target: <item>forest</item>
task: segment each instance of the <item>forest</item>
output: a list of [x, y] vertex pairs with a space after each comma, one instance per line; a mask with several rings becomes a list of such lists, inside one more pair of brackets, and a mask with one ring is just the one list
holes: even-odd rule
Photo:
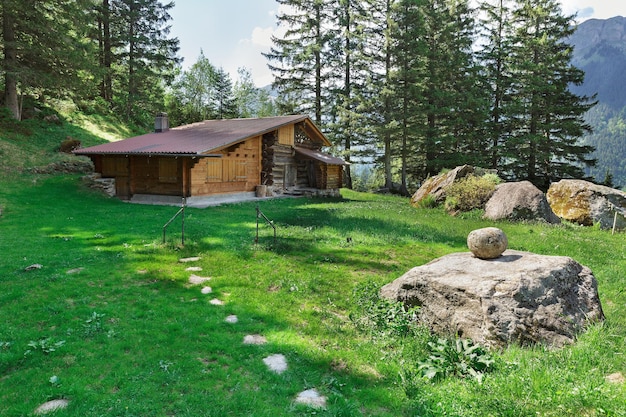
[[[271, 50], [265, 55], [275, 78], [271, 90], [256, 87], [248, 70], [241, 68], [237, 82], [201, 54], [189, 70], [182, 70], [178, 39], [170, 35], [172, 2], [164, 3], [154, 0], [4, 0], [0, 5], [2, 24], [0, 73], [4, 92], [2, 104], [7, 117], [23, 119], [24, 101], [71, 100], [84, 111], [111, 113], [128, 123], [149, 128], [156, 112], [167, 111], [174, 126], [210, 118], [255, 117], [297, 113], [309, 114], [334, 144], [333, 152], [353, 164], [368, 163], [381, 173], [381, 186], [406, 195], [427, 177], [465, 163], [495, 170], [506, 180], [528, 180], [545, 190], [553, 180], [585, 177], [585, 169], [594, 165], [593, 147], [582, 144], [580, 138], [591, 129], [583, 117], [594, 105], [594, 97], [574, 94], [569, 86], [583, 84], [584, 72], [572, 65], [572, 47], [566, 41], [575, 29], [574, 16], [564, 15], [557, 0], [491, 0], [475, 3], [468, 0], [276, 0], [285, 7], [276, 20], [286, 29], [284, 37], [274, 38]], [[352, 173], [348, 169], [346, 185], [352, 187]]]

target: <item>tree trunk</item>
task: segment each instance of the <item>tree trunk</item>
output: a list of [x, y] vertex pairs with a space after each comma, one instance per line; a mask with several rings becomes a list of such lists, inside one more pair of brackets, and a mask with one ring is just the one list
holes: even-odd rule
[[9, 109], [11, 114], [15, 119], [20, 120], [21, 116], [17, 88], [18, 80], [16, 71], [17, 63], [17, 52], [15, 36], [14, 19], [8, 6], [4, 3], [3, 8], [3, 32], [4, 58], [3, 67], [5, 74], [5, 106]]
[[103, 72], [103, 77], [101, 83], [101, 96], [106, 102], [111, 103], [113, 98], [112, 95], [112, 79], [111, 75], [112, 55], [111, 37], [110, 28], [110, 5], [109, 0], [102, 0], [101, 13], [99, 22], [100, 36], [100, 50], [101, 56], [100, 61], [101, 68]]

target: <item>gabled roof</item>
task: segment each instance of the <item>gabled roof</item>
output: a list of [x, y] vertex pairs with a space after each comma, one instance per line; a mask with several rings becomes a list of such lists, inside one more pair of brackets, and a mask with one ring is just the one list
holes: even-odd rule
[[134, 155], [206, 155], [250, 138], [274, 131], [282, 127], [302, 122], [305, 130], [312, 139], [319, 140], [324, 146], [329, 146], [330, 142], [308, 117], [302, 115], [261, 118], [210, 120], [172, 128], [163, 132], [146, 134], [119, 141], [76, 150], [74, 154], [81, 155], [114, 154]]

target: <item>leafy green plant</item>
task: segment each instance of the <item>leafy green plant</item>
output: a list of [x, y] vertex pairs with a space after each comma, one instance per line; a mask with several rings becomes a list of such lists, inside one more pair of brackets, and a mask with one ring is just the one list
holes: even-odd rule
[[401, 302], [390, 300], [380, 297], [379, 293], [380, 287], [373, 282], [366, 282], [355, 287], [353, 294], [354, 302], [357, 307], [357, 311], [352, 313], [350, 317], [355, 326], [361, 330], [370, 333], [376, 332], [377, 333], [398, 336], [407, 336], [418, 326], [417, 319], [417, 314], [420, 307], [407, 307]]
[[91, 316], [87, 319], [85, 321], [83, 325], [83, 329], [85, 336], [90, 337], [95, 335], [104, 331], [104, 327], [103, 326], [102, 321], [105, 316], [104, 314], [100, 314], [94, 311]]
[[448, 212], [469, 211], [476, 209], [482, 209], [488, 200], [495, 191], [497, 185], [502, 180], [495, 174], [488, 173], [482, 176], [469, 175], [454, 183], [446, 188], [446, 199], [444, 203], [444, 207]]
[[65, 344], [65, 340], [56, 341], [54, 338], [48, 337], [50, 338], [43, 338], [36, 341], [31, 341], [27, 344], [30, 348], [23, 354], [26, 356], [36, 351], [40, 351], [46, 355], [56, 351], [59, 348]]
[[420, 371], [424, 377], [430, 380], [438, 380], [448, 376], [471, 377], [481, 381], [484, 373], [493, 369], [494, 361], [493, 357], [481, 346], [474, 344], [470, 339], [456, 339], [452, 341], [442, 338], [438, 338], [436, 342], [429, 342], [430, 353], [427, 359], [419, 362], [418, 371]]

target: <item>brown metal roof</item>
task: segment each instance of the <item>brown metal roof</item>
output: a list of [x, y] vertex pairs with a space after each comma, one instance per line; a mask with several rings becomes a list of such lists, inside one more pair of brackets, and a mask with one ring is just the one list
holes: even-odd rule
[[118, 141], [77, 150], [73, 153], [80, 155], [112, 154], [179, 155], [200, 155], [212, 152], [242, 141], [252, 137], [257, 136], [276, 130], [281, 127], [305, 121], [305, 126], [314, 128], [311, 132], [319, 132], [319, 139], [326, 145], [330, 145], [327, 138], [317, 129], [307, 116], [298, 115], [262, 118], [209, 120], [173, 128], [161, 133], [150, 133]]
[[296, 152], [308, 157], [322, 162], [328, 165], [351, 165], [348, 163], [341, 159], [319, 151], [293, 146]]

